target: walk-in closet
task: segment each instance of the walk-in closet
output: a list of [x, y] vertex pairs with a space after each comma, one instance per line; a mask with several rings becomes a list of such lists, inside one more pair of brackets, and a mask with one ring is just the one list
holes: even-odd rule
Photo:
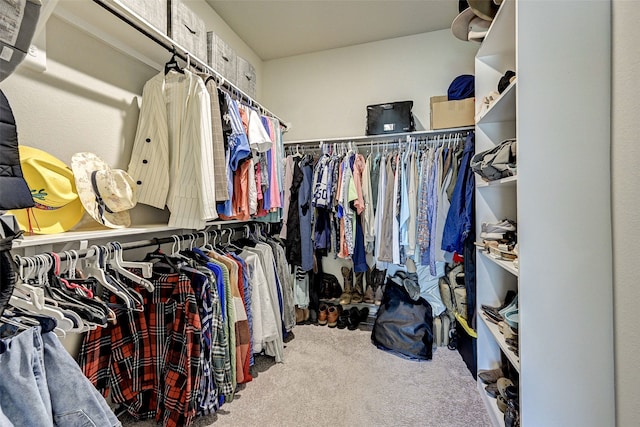
[[632, 426], [637, 420], [637, 333], [630, 327], [640, 295], [635, 284], [636, 227], [638, 166], [637, 133], [638, 91], [633, 83], [640, 52], [635, 43], [640, 4], [618, 0], [539, 2], [528, 0], [233, 1], [229, 0], [0, 0], [0, 426], [281, 426], [316, 425], [473, 427]]

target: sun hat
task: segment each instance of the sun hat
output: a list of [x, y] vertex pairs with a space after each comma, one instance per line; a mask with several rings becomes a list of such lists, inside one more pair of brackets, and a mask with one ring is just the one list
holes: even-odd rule
[[451, 28], [454, 35], [457, 38], [464, 41], [482, 41], [486, 35], [491, 23], [490, 21], [477, 16], [470, 7], [461, 12], [453, 21]]
[[499, 8], [492, 0], [467, 0], [470, 7], [475, 15], [483, 19], [488, 21], [492, 21], [496, 14]]
[[111, 169], [103, 160], [93, 153], [82, 152], [72, 155], [71, 166], [74, 174], [80, 200], [88, 213], [99, 223], [111, 228], [122, 228], [127, 227], [131, 224], [129, 212], [137, 203], [137, 196], [135, 183], [128, 173], [119, 169]]
[[7, 212], [14, 216], [22, 229], [34, 234], [54, 234], [70, 230], [81, 220], [84, 214], [84, 209], [77, 192], [72, 171], [60, 160], [46, 152], [38, 149], [26, 146], [19, 146], [20, 162], [24, 178], [30, 190], [35, 207], [26, 209], [16, 209]]

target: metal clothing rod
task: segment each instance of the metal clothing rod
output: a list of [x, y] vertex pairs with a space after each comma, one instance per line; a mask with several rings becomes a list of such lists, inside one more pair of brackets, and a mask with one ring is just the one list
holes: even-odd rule
[[306, 145], [323, 143], [327, 144], [334, 143], [346, 143], [350, 142], [359, 145], [368, 144], [372, 142], [385, 143], [397, 143], [402, 140], [406, 140], [407, 137], [414, 138], [446, 136], [460, 134], [466, 136], [470, 131], [475, 130], [473, 126], [464, 127], [438, 130], [430, 130], [391, 134], [371, 135], [365, 136], [326, 138], [291, 141], [284, 141], [284, 146], [297, 145]]
[[227, 90], [229, 94], [244, 101], [251, 106], [255, 107], [265, 114], [275, 118], [286, 131], [290, 126], [276, 115], [256, 101], [207, 64], [198, 58], [194, 56], [163, 34], [152, 28], [143, 26], [113, 7], [103, 0], [92, 0], [97, 4], [121, 20], [173, 54], [179, 57], [183, 60], [195, 66], [204, 72], [214, 75], [217, 79], [220, 86]]
[[[181, 244], [186, 242], [195, 241], [200, 238], [208, 238], [213, 235], [218, 235], [217, 232], [224, 230], [231, 230], [232, 233], [237, 230], [252, 227], [247, 223], [240, 223], [236, 224], [229, 224], [222, 228], [217, 228], [209, 227], [204, 230], [182, 235], [173, 235], [168, 237], [148, 239], [131, 242], [121, 243], [115, 241], [110, 243], [118, 243], [120, 250], [130, 250], [153, 246], [159, 246], [163, 244], [173, 243], [177, 243]], [[64, 251], [61, 253], [57, 253], [61, 261], [66, 261], [71, 254], [76, 259], [86, 258], [90, 253], [93, 257], [93, 249], [91, 246], [85, 249], [70, 251]], [[15, 258], [18, 265], [24, 267], [28, 266], [26, 258], [34, 258], [34, 256], [22, 256], [16, 255]], [[261, 228], [263, 224], [269, 223], [252, 223]], [[97, 246], [101, 247], [108, 247], [109, 243]], [[211, 229], [216, 231], [209, 231]]]

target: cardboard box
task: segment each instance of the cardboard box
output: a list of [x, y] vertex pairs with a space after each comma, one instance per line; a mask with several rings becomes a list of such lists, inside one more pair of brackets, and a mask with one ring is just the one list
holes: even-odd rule
[[448, 97], [446, 95], [442, 96], [435, 96], [430, 98], [430, 117], [431, 129], [444, 129], [475, 125], [475, 98], [467, 98], [462, 100], [448, 101]]

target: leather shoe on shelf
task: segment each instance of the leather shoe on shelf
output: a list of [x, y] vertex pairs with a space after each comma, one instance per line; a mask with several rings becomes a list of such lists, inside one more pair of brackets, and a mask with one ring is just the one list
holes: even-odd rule
[[513, 381], [507, 378], [503, 377], [497, 380], [497, 384], [498, 390], [501, 396], [505, 398], [506, 401], [507, 397], [505, 393], [506, 388], [510, 386], [514, 386], [514, 385]]
[[485, 383], [489, 384], [496, 383], [498, 379], [504, 377], [503, 370], [500, 368], [489, 370], [482, 370], [478, 372], [477, 376]]
[[489, 396], [490, 396], [493, 398], [497, 398], [499, 394], [498, 388], [496, 383], [491, 383], [486, 386], [485, 385], [485, 390]]
[[329, 306], [328, 311], [327, 319], [328, 327], [333, 328], [337, 327], [337, 322], [339, 318], [339, 316], [342, 311], [342, 306], [338, 305], [339, 306]]

